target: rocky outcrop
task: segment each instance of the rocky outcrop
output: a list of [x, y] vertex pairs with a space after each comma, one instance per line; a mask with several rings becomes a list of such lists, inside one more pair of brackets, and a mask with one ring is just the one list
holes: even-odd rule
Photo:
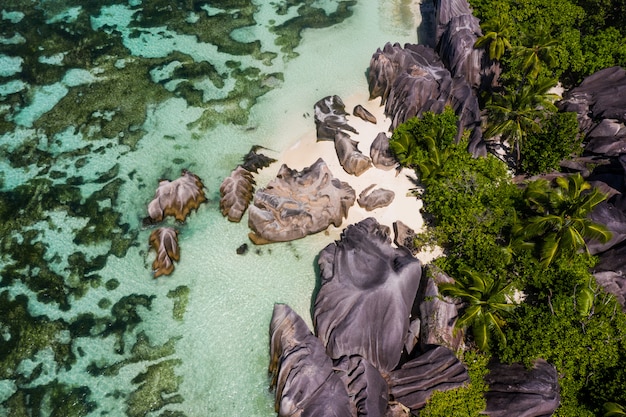
[[332, 360], [326, 355], [324, 347], [320, 340], [311, 333], [306, 324], [291, 308], [283, 304], [275, 304], [270, 327], [270, 362], [271, 388], [276, 390], [275, 409], [279, 416], [349, 416], [353, 415], [348, 393], [340, 377], [334, 372]]
[[186, 170], [183, 170], [180, 178], [173, 181], [164, 179], [160, 181], [154, 199], [148, 204], [148, 210], [149, 216], [144, 219], [144, 224], [154, 224], [160, 222], [167, 216], [173, 216], [178, 221], [183, 222], [191, 211], [196, 210], [206, 199], [202, 182], [198, 176]]
[[220, 187], [220, 209], [223, 216], [227, 217], [229, 221], [235, 222], [239, 222], [247, 209], [253, 196], [255, 183], [254, 179], [250, 171], [246, 170], [242, 166], [238, 166], [235, 170], [232, 171], [229, 177], [225, 178]]
[[168, 275], [172, 273], [174, 269], [174, 261], [178, 262], [180, 259], [180, 252], [178, 244], [178, 234], [177, 230], [167, 227], [155, 229], [151, 234], [149, 240], [150, 247], [156, 251], [156, 258], [153, 262], [152, 267], [154, 279], [162, 275]]
[[371, 160], [358, 149], [358, 142], [351, 139], [349, 135], [343, 132], [338, 132], [335, 136], [334, 142], [338, 158], [341, 165], [348, 174], [358, 176], [369, 169], [371, 166]]
[[374, 218], [369, 218], [348, 227], [342, 233], [341, 240], [329, 245], [320, 253], [318, 261], [321, 275], [321, 286], [314, 303], [314, 325], [316, 333], [324, 343], [330, 357], [337, 358], [347, 355], [357, 354], [366, 359], [383, 374], [388, 373], [398, 365], [409, 325], [409, 317], [421, 276], [421, 263], [406, 250], [392, 247], [388, 228], [379, 224]]
[[527, 369], [521, 364], [515, 364], [507, 365], [495, 362], [489, 365], [489, 372], [485, 378], [485, 382], [489, 385], [489, 390], [485, 394], [487, 405], [485, 413], [492, 417], [507, 417], [511, 416], [528, 417], [549, 416], [553, 414], [560, 402], [558, 375], [555, 367], [540, 358], [531, 369]]
[[385, 416], [386, 411], [389, 399], [387, 382], [382, 376], [379, 371], [366, 360], [358, 355], [351, 355], [349, 356], [344, 356], [334, 361], [334, 368], [336, 373], [342, 380], [348, 392], [349, 397], [353, 400], [356, 410], [356, 416]]
[[340, 132], [347, 131], [357, 133], [356, 129], [349, 125], [346, 117], [348, 114], [345, 110], [345, 105], [339, 96], [334, 95], [323, 98], [314, 104], [314, 118], [316, 126], [317, 136], [318, 141], [326, 140], [331, 141], [335, 140], [335, 135]]
[[415, 231], [399, 220], [393, 223], [394, 237], [394, 243], [399, 247], [403, 247], [410, 251], [414, 255], [418, 253], [420, 249], [415, 245], [415, 241], [416, 235]]
[[460, 140], [463, 129], [471, 130], [470, 142], [468, 149], [475, 156], [486, 155], [486, 146], [482, 140], [480, 112], [477, 98], [469, 84], [462, 77], [453, 77], [434, 50], [426, 46], [406, 44], [403, 49], [399, 44], [387, 43], [382, 50], [378, 49], [373, 55], [369, 66], [368, 81], [371, 98], [380, 97], [385, 107], [385, 114], [392, 119], [392, 129], [409, 119], [427, 112], [441, 113], [447, 105], [451, 106], [459, 117], [459, 134], [456, 140]]
[[256, 243], [262, 243], [294, 240], [324, 230], [331, 224], [338, 227], [347, 216], [349, 208], [354, 204], [356, 198], [355, 191], [346, 183], [334, 178], [327, 165], [322, 159], [318, 159], [313, 165], [300, 171], [293, 170], [284, 165], [280, 169], [275, 179], [270, 182], [267, 186], [256, 191], [253, 200], [253, 204], [249, 209], [249, 226], [252, 231], [249, 238]]
[[377, 185], [373, 184], [365, 189], [360, 193], [357, 201], [360, 207], [364, 208], [366, 211], [370, 211], [387, 206], [393, 202], [395, 195], [393, 191], [381, 188], [370, 191]]
[[464, 342], [464, 331], [454, 328], [458, 317], [459, 306], [452, 297], [441, 297], [440, 293], [438, 289], [438, 284], [445, 283], [453, 283], [454, 279], [450, 277], [438, 268], [429, 265], [422, 278], [420, 293], [418, 297], [420, 323], [420, 346], [424, 349], [429, 345], [442, 345], [456, 352], [465, 347]]
[[566, 92], [563, 98], [557, 105], [560, 110], [574, 112], [578, 114], [579, 125], [582, 131], [587, 134], [585, 151], [592, 153], [608, 156], [617, 156], [622, 153], [626, 152], [626, 95], [626, 70], [620, 67], [611, 67], [597, 72], [585, 78], [580, 85]]
[[353, 115], [360, 118], [365, 121], [375, 124], [377, 124], [377, 121], [375, 116], [361, 105], [356, 105], [353, 110]]
[[622, 310], [626, 312], [626, 274], [623, 272], [626, 271], [626, 244], [621, 244], [603, 253], [599, 258], [599, 262], [593, 269], [593, 274], [597, 283], [603, 287], [608, 292], [614, 295], [622, 307]]
[[265, 149], [262, 147], [257, 145], [253, 145], [248, 153], [244, 155], [241, 167], [248, 171], [252, 173], [258, 173], [259, 170], [269, 166], [277, 160], [258, 152], [261, 149]]
[[384, 170], [390, 170], [394, 168], [398, 165], [397, 161], [389, 145], [389, 138], [386, 133], [380, 132], [373, 141], [370, 147], [370, 157], [373, 164], [376, 168]]
[[436, 346], [414, 359], [402, 365], [400, 369], [392, 371], [390, 377], [390, 392], [394, 399], [409, 408], [414, 412], [423, 407], [434, 391], [443, 391], [460, 387], [469, 382], [469, 375], [465, 367], [456, 357], [453, 352], [442, 346]]

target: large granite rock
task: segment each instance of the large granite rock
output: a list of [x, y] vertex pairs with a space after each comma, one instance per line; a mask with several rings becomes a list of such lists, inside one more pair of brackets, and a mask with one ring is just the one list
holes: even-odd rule
[[384, 416], [387, 408], [389, 399], [387, 382], [382, 376], [379, 371], [366, 360], [359, 355], [343, 356], [334, 362], [334, 369], [337, 374], [342, 380], [356, 408], [356, 415], [365, 417]]
[[373, 184], [365, 189], [360, 193], [357, 201], [360, 207], [364, 208], [366, 211], [370, 211], [390, 205], [393, 201], [395, 197], [395, 193], [393, 191], [382, 188], [371, 190], [377, 185]]
[[604, 201], [596, 206], [589, 217], [594, 222], [606, 226], [611, 233], [611, 239], [605, 243], [595, 240], [591, 240], [587, 242], [587, 246], [591, 254], [598, 254], [604, 252], [618, 244], [626, 240], [626, 213], [607, 201]]
[[167, 227], [163, 227], [154, 230], [149, 237], [149, 242], [151, 249], [154, 249], [156, 253], [156, 257], [152, 265], [153, 276], [156, 278], [162, 275], [168, 275], [172, 273], [174, 269], [174, 261], [178, 262], [180, 259], [180, 250], [178, 244], [178, 231], [172, 228]]
[[396, 167], [398, 163], [389, 145], [389, 138], [385, 132], [380, 132], [376, 137], [370, 146], [370, 157], [374, 166], [379, 169], [386, 170], [390, 170]]
[[173, 181], [165, 179], [160, 180], [154, 198], [148, 205], [148, 216], [143, 221], [145, 225], [154, 224], [160, 222], [167, 216], [173, 216], [178, 221], [183, 222], [191, 211], [195, 210], [206, 200], [203, 183], [198, 176], [186, 170], [183, 170], [180, 178]]
[[344, 417], [354, 415], [347, 391], [341, 379], [333, 370], [333, 362], [326, 354], [322, 342], [311, 333], [305, 322], [289, 306], [282, 304], [275, 304], [270, 326], [270, 362], [271, 388], [276, 390], [275, 399], [275, 409], [279, 416], [329, 416]]
[[398, 369], [391, 372], [390, 377], [390, 391], [394, 399], [409, 408], [417, 415], [417, 410], [423, 407], [434, 391], [443, 391], [460, 387], [469, 382], [469, 375], [465, 367], [456, 357], [453, 352], [442, 346], [434, 347], [414, 359], [404, 364]]
[[523, 364], [504, 365], [496, 362], [489, 365], [489, 372], [485, 378], [485, 382], [489, 385], [489, 390], [485, 394], [487, 405], [485, 413], [492, 417], [528, 417], [551, 416], [558, 406], [560, 401], [558, 375], [555, 367], [540, 358], [535, 363], [533, 368], [527, 370]]
[[622, 310], [626, 312], [626, 244], [621, 244], [599, 255], [599, 263], [594, 267], [593, 274], [597, 283], [603, 287], [608, 292], [614, 295], [622, 307]]
[[239, 222], [247, 209], [253, 197], [255, 182], [251, 172], [239, 165], [229, 176], [224, 179], [220, 187], [220, 194], [221, 196], [219, 205], [222, 215], [228, 218], [229, 221], [235, 222]]
[[357, 133], [356, 129], [349, 125], [346, 117], [348, 114], [345, 109], [345, 105], [339, 96], [335, 95], [331, 96], [327, 96], [315, 103], [314, 108], [314, 118], [316, 126], [317, 136], [318, 141], [326, 140], [331, 141], [335, 141], [335, 135], [340, 132], [347, 131]]
[[419, 314], [421, 324], [419, 341], [422, 349], [426, 349], [428, 345], [442, 345], [456, 352], [464, 348], [464, 331], [454, 328], [458, 317], [459, 306], [452, 297], [441, 297], [438, 287], [439, 283], [453, 283], [454, 279], [450, 277], [441, 270], [433, 265], [429, 265], [423, 275], [418, 298]]
[[409, 324], [409, 317], [421, 276], [421, 263], [406, 250], [392, 247], [388, 228], [379, 224], [374, 218], [368, 218], [358, 223], [348, 226], [343, 232], [340, 240], [327, 246], [320, 254], [318, 259], [321, 275], [321, 287], [316, 297], [314, 307], [314, 325], [316, 334], [322, 339], [331, 358], [357, 354], [366, 359], [384, 375], [396, 367], [400, 359]]
[[261, 188], [256, 191], [253, 200], [253, 204], [249, 209], [249, 226], [252, 231], [249, 238], [256, 243], [262, 243], [294, 240], [324, 230], [331, 224], [338, 227], [347, 216], [349, 208], [354, 204], [356, 197], [355, 191], [346, 183], [334, 178], [326, 163], [320, 158], [312, 165], [300, 171], [293, 170], [284, 165], [280, 169], [276, 178], [269, 183], [265, 188]]
[[358, 176], [360, 175], [371, 167], [371, 160], [358, 149], [358, 142], [351, 139], [349, 135], [343, 132], [338, 132], [335, 136], [334, 142], [338, 158], [341, 165], [348, 174]]
[[385, 114], [392, 119], [392, 129], [409, 119], [427, 112], [441, 113], [447, 104], [451, 106], [459, 117], [459, 140], [464, 128], [471, 131], [468, 150], [475, 156], [486, 155], [486, 146], [482, 140], [480, 112], [477, 98], [469, 84], [461, 77], [452, 77], [434, 50], [423, 45], [406, 44], [403, 48], [398, 44], [387, 43], [382, 50], [378, 49], [373, 55], [369, 67], [368, 80], [371, 99], [380, 96], [385, 107]]
[[557, 105], [561, 111], [572, 111], [578, 114], [578, 119], [581, 130], [587, 134], [586, 143], [586, 151], [611, 156], [616, 156], [626, 151], [626, 70], [620, 67], [611, 67], [599, 71], [585, 78], [580, 85], [566, 92], [563, 98]]

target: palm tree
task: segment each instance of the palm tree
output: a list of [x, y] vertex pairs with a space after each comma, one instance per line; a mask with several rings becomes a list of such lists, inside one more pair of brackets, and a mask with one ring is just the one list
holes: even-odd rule
[[558, 177], [555, 181], [556, 185], [552, 188], [547, 180], [537, 180], [529, 183], [524, 193], [525, 198], [530, 208], [535, 214], [514, 225], [512, 229], [513, 240], [522, 241], [535, 245], [539, 248], [540, 261], [545, 268], [558, 256], [572, 256], [582, 250], [589, 255], [585, 239], [596, 239], [604, 243], [610, 239], [611, 234], [605, 226], [594, 222], [588, 218], [593, 208], [606, 199], [605, 195], [585, 181], [580, 174], [564, 177]]
[[604, 406], [605, 412], [604, 417], [626, 416], [626, 409], [622, 406], [620, 404], [609, 402], [605, 403], [604, 402]]
[[512, 291], [512, 284], [485, 274], [474, 271], [467, 268], [462, 268], [454, 283], [445, 283], [439, 284], [439, 290], [443, 296], [449, 296], [458, 298], [464, 301], [467, 305], [463, 313], [456, 323], [456, 328], [470, 327], [476, 343], [481, 350], [488, 351], [491, 335], [495, 334], [503, 344], [507, 342], [502, 328], [506, 325], [504, 317], [514, 310], [517, 305], [505, 302]]
[[516, 55], [522, 59], [522, 70], [527, 78], [536, 79], [544, 63], [549, 67], [554, 66], [555, 61], [553, 53], [559, 41], [552, 38], [548, 30], [540, 26], [530, 34], [523, 37], [523, 46], [517, 49]]
[[556, 83], [552, 80], [542, 80], [524, 85], [520, 88], [515, 90], [506, 89], [502, 94], [496, 94], [492, 96], [491, 101], [486, 107], [488, 112], [488, 126], [484, 134], [485, 138], [493, 138], [499, 135], [503, 141], [507, 141], [510, 147], [515, 147], [516, 153], [516, 160], [519, 165], [521, 154], [521, 146], [525, 139], [528, 132], [539, 132], [541, 128], [541, 121], [548, 113], [556, 110], [553, 102], [558, 97], [548, 92]]
[[487, 50], [491, 60], [499, 61], [507, 50], [512, 48], [512, 47], [509, 41], [509, 33], [510, 23], [503, 13], [497, 17], [490, 20], [481, 25], [484, 35], [478, 38], [474, 45], [475, 48], [483, 48]]

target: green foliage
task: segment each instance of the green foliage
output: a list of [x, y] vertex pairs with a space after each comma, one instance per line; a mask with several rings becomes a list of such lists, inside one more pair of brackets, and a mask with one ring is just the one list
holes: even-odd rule
[[475, 48], [484, 48], [488, 51], [490, 59], [498, 61], [503, 57], [506, 51], [512, 48], [512, 46], [509, 40], [510, 34], [510, 22], [506, 15], [500, 15], [480, 25], [484, 34], [482, 37], [478, 38], [474, 45]]
[[588, 217], [594, 207], [606, 199], [605, 195], [585, 181], [580, 174], [564, 177], [556, 177], [554, 187], [547, 181], [542, 179], [530, 182], [524, 192], [524, 199], [527, 203], [530, 215], [515, 224], [512, 230], [513, 240], [518, 240], [535, 246], [539, 255], [543, 267], [547, 267], [553, 260], [560, 256], [571, 258], [581, 250], [588, 254], [585, 239], [595, 239], [605, 243], [610, 239], [611, 234], [605, 226], [591, 221]]
[[503, 329], [506, 323], [504, 318], [515, 309], [516, 305], [507, 302], [507, 297], [512, 295], [512, 285], [501, 278], [463, 268], [454, 278], [455, 283], [443, 283], [438, 286], [442, 296], [449, 296], [461, 299], [466, 305], [456, 324], [457, 328], [471, 327], [474, 341], [480, 350], [489, 351], [491, 337], [495, 335], [502, 345], [507, 344]]
[[446, 391], [435, 391], [424, 408], [419, 411], [419, 417], [479, 417], [486, 406], [485, 400], [483, 394], [487, 391], [488, 387], [484, 382], [484, 378], [488, 371], [487, 365], [490, 358], [489, 355], [475, 351], [466, 351], [462, 360], [467, 367], [470, 378], [470, 383], [466, 386]]
[[498, 356], [503, 360], [509, 362], [522, 362], [528, 365], [536, 358], [543, 358], [555, 366], [560, 377], [561, 395], [561, 405], [554, 415], [563, 417], [600, 415], [603, 404], [608, 401], [624, 402], [626, 398], [626, 381], [624, 377], [623, 364], [626, 359], [626, 316], [620, 313], [620, 307], [613, 298], [599, 289], [593, 288], [593, 302], [588, 314], [582, 318], [577, 307], [580, 289], [573, 289], [568, 293], [558, 294], [546, 299], [538, 299], [534, 304], [526, 303], [516, 309], [506, 331], [507, 346], [499, 346]]
[[522, 171], [527, 174], [533, 175], [541, 173], [546, 173], [558, 169], [560, 162], [567, 158], [580, 153], [582, 149], [581, 146], [582, 136], [579, 130], [576, 114], [572, 112], [553, 113], [542, 121], [540, 132], [528, 132], [525, 140], [521, 147], [521, 157], [520, 166]]
[[453, 143], [458, 131], [457, 125], [458, 119], [453, 110], [448, 106], [441, 115], [430, 112], [424, 113], [421, 118], [415, 117], [408, 120], [397, 127], [394, 131], [390, 140], [390, 147], [402, 166], [416, 168], [421, 176], [428, 176], [432, 174], [439, 168], [447, 157], [444, 151], [449, 145]]

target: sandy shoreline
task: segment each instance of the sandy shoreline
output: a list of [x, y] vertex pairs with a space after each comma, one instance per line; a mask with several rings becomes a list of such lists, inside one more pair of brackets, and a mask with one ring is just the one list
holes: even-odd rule
[[[333, 141], [317, 142], [314, 119], [310, 116], [311, 127], [309, 132], [300, 138], [292, 145], [278, 156], [278, 161], [268, 169], [263, 170], [257, 178], [257, 186], [264, 186], [274, 177], [278, 168], [283, 164], [293, 169], [300, 170], [311, 165], [320, 157], [324, 160], [335, 177], [350, 184], [355, 191], [357, 198], [362, 191], [373, 184], [378, 188], [392, 190], [396, 196], [390, 206], [367, 211], [356, 203], [350, 208], [348, 216], [339, 227], [329, 226], [326, 232], [332, 240], [338, 240], [343, 229], [368, 217], [375, 217], [379, 223], [387, 226], [393, 231], [393, 223], [399, 220], [417, 232], [423, 231], [424, 223], [421, 213], [422, 201], [411, 194], [411, 189], [417, 188], [415, 171], [405, 168], [399, 172], [394, 169], [387, 171], [379, 169], [373, 166], [358, 177], [345, 172], [339, 162]], [[349, 114], [348, 123], [357, 130], [358, 134], [348, 132], [352, 139], [359, 142], [358, 149], [369, 157], [371, 143], [381, 131], [391, 135], [388, 131], [391, 121], [384, 114], [384, 107], [380, 105], [380, 99], [369, 100], [368, 93], [359, 93], [346, 98], [341, 97]], [[377, 123], [373, 124], [351, 115], [353, 108], [360, 104], [376, 117]], [[424, 264], [439, 255], [439, 251], [418, 253], [418, 257]]]

